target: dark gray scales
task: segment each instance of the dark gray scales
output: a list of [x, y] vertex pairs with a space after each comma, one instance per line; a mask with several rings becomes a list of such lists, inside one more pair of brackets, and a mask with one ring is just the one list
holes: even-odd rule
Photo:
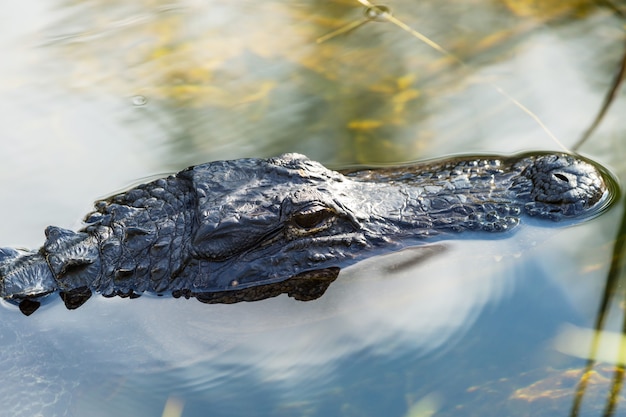
[[375, 255], [434, 240], [451, 239], [471, 234], [484, 237], [509, 234], [528, 218], [544, 219], [569, 224], [599, 214], [616, 198], [610, 173], [583, 158], [561, 153], [535, 153], [509, 157], [471, 156], [385, 168], [333, 171], [296, 153], [269, 159], [245, 159], [207, 163], [137, 187], [96, 203], [94, 211], [86, 216], [84, 228], [77, 232], [53, 227], [47, 228], [45, 245], [37, 251], [0, 248], [0, 297], [18, 304], [25, 315], [35, 311], [43, 297], [58, 292], [68, 308], [77, 308], [95, 292], [108, 296], [136, 297], [145, 292], [197, 299], [210, 304], [257, 300], [286, 293], [297, 299], [308, 300], [320, 297], [342, 268]]

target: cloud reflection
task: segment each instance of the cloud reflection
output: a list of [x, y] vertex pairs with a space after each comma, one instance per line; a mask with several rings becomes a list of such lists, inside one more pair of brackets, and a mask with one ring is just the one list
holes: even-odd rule
[[[372, 259], [345, 270], [320, 299], [304, 303], [283, 296], [255, 303], [207, 306], [196, 303], [181, 303], [174, 305], [175, 300], [147, 300], [159, 303], [159, 315], [167, 308], [168, 312], [158, 326], [145, 326], [150, 346], [161, 346], [155, 350], [157, 358], [186, 366], [190, 360], [202, 362], [209, 367], [244, 367], [264, 381], [288, 381], [309, 380], [328, 376], [344, 357], [363, 354], [395, 357], [410, 352], [426, 353], [451, 348], [465, 333], [488, 304], [497, 302], [511, 292], [515, 279], [507, 271], [516, 260], [513, 249], [508, 253], [502, 251], [502, 241], [461, 243], [413, 249]], [[390, 267], [408, 263], [423, 250], [432, 251], [432, 256], [423, 263], [390, 272]], [[179, 323], [179, 327], [168, 327], [165, 333], [162, 326], [168, 322]], [[144, 305], [137, 313], [145, 314], [151, 308]]]

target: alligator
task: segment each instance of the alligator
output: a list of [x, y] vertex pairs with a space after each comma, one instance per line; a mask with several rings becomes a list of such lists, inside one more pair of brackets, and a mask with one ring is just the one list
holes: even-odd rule
[[342, 268], [372, 256], [428, 242], [461, 237], [508, 236], [524, 222], [571, 224], [596, 216], [615, 200], [614, 180], [605, 169], [582, 157], [563, 153], [534, 152], [510, 156], [465, 156], [392, 167], [362, 168], [332, 171], [300, 154], [288, 154], [268, 159], [238, 159], [197, 165], [96, 202], [95, 209], [84, 218], [84, 227], [76, 232], [49, 225], [45, 232], [46, 241], [39, 250], [0, 248], [0, 298], [15, 304], [26, 315], [32, 314], [51, 293], [58, 293], [68, 309], [78, 308], [95, 292], [106, 296], [137, 297], [144, 293], [197, 299], [206, 303], [229, 303], [258, 300], [286, 293], [299, 301], [320, 298]]

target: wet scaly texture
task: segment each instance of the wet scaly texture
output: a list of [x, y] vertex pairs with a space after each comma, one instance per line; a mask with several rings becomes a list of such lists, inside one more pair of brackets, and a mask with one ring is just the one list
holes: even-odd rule
[[0, 296], [18, 302], [24, 314], [35, 312], [39, 298], [58, 290], [67, 308], [78, 308], [94, 291], [110, 296], [135, 297], [145, 292], [197, 298], [209, 303], [257, 300], [286, 293], [299, 300], [309, 300], [321, 296], [343, 267], [377, 254], [434, 239], [454, 239], [461, 231], [487, 235], [514, 230], [525, 217], [577, 221], [601, 213], [614, 199], [609, 175], [587, 161], [570, 155], [539, 153], [507, 157], [472, 156], [420, 163], [401, 167], [334, 172], [300, 154], [286, 154], [276, 158], [221, 161], [195, 166], [96, 203], [96, 210], [85, 217], [86, 227], [77, 233], [51, 226], [46, 229], [46, 242], [38, 252], [18, 251], [9, 248], [0, 250]]

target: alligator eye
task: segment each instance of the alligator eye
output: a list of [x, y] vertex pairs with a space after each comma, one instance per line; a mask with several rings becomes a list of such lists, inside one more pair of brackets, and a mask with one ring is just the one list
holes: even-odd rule
[[312, 229], [320, 226], [329, 218], [334, 214], [330, 209], [324, 208], [316, 208], [310, 210], [301, 212], [294, 215], [292, 219], [295, 224], [299, 227], [305, 229]]
[[555, 173], [554, 176], [555, 177], [560, 180], [564, 182], [569, 182], [569, 179], [564, 175], [559, 173]]

